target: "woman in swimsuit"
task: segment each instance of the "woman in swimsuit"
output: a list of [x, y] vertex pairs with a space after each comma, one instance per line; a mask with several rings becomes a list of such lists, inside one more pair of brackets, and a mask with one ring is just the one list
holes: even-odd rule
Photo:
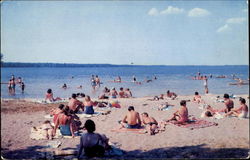
[[63, 113], [61, 113], [59, 114], [57, 120], [56, 118], [55, 126], [53, 131], [53, 135], [54, 137], [56, 133], [56, 129], [59, 127], [61, 134], [65, 136], [70, 136], [74, 137], [73, 124], [73, 120], [71, 116], [69, 116], [69, 107], [67, 106], [63, 108]]
[[156, 132], [158, 123], [153, 117], [149, 117], [148, 113], [145, 112], [141, 114], [142, 116], [142, 122], [145, 126], [146, 124], [146, 128], [147, 132], [151, 135], [154, 135]]
[[45, 102], [47, 99], [51, 102], [57, 101], [62, 99], [58, 97], [56, 98], [53, 97], [53, 93], [51, 89], [48, 89], [46, 94], [45, 97]]
[[235, 115], [240, 118], [246, 118], [248, 114], [248, 106], [246, 104], [246, 100], [244, 98], [240, 98], [240, 105], [242, 105], [238, 108], [236, 109], [233, 109], [224, 116]]
[[94, 105], [93, 101], [91, 101], [90, 96], [87, 95], [85, 98], [85, 100], [83, 104], [84, 104], [84, 110], [85, 114], [94, 114], [93, 104]]
[[53, 123], [55, 124], [56, 121], [59, 114], [63, 112], [62, 108], [63, 109], [64, 108], [64, 104], [61, 104], [57, 107], [59, 108], [53, 109], [50, 113], [50, 115], [53, 116]]

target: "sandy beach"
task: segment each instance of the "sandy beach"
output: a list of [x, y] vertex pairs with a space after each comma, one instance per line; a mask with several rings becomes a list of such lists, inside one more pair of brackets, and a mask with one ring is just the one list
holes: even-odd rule
[[[249, 151], [249, 116], [245, 119], [239, 119], [234, 117], [218, 119], [210, 118], [201, 118], [210, 122], [214, 122], [218, 124], [217, 126], [212, 126], [204, 128], [194, 129], [182, 128], [171, 124], [167, 125], [165, 131], [152, 136], [148, 134], [138, 134], [130, 132], [123, 132], [119, 133], [110, 131], [118, 126], [117, 121], [122, 119], [126, 113], [128, 106], [133, 105], [138, 113], [147, 112], [159, 122], [164, 119], [169, 118], [180, 106], [179, 104], [180, 100], [192, 100], [193, 95], [188, 96], [178, 96], [176, 100], [167, 99], [156, 101], [149, 101], [149, 97], [122, 99], [117, 99], [122, 107], [120, 109], [116, 108], [112, 108], [110, 114], [106, 115], [101, 115], [91, 118], [96, 124], [96, 132], [104, 134], [109, 138], [110, 142], [117, 144], [124, 154], [114, 158], [247, 158]], [[45, 147], [49, 140], [34, 140], [30, 139], [30, 131], [32, 127], [40, 125], [47, 119], [43, 117], [48, 114], [52, 108], [56, 108], [59, 104], [42, 104], [31, 102], [31, 100], [25, 99], [14, 100], [6, 99], [1, 99], [1, 156], [7, 159], [16, 159], [45, 158], [43, 153]], [[80, 138], [79, 136], [72, 139], [61, 138], [56, 140], [63, 142], [58, 149], [76, 149]], [[216, 95], [207, 94], [202, 96], [206, 103], [217, 109], [222, 109], [225, 105], [220, 102], [215, 102]], [[188, 102], [187, 107], [189, 111], [189, 115], [200, 118], [202, 111], [197, 103]], [[160, 111], [155, 108], [166, 101], [176, 106], [166, 111]], [[239, 98], [234, 98], [235, 107], [239, 107]], [[248, 95], [238, 95], [236, 96], [246, 98], [248, 105], [249, 103]], [[64, 158], [73, 158], [76, 156], [72, 155]], [[81, 120], [83, 124], [87, 118], [83, 118]]]

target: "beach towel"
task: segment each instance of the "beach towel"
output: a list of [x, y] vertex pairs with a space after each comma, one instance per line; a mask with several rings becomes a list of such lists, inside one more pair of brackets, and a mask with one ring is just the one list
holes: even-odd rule
[[119, 129], [115, 128], [117, 129], [112, 129], [111, 132], [118, 132], [116, 133], [123, 132], [129, 132], [139, 134], [145, 134], [146, 133], [144, 128], [139, 129], [135, 129], [123, 128]]
[[214, 122], [210, 122], [205, 120], [193, 118], [194, 119], [190, 120], [189, 121], [182, 124], [175, 124], [174, 121], [171, 121], [169, 122], [177, 126], [184, 128], [192, 129], [196, 129], [208, 127], [213, 126], [217, 126], [218, 124]]

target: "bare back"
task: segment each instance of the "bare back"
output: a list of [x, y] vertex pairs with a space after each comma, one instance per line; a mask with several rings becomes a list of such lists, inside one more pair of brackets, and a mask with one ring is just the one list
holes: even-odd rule
[[125, 122], [126, 120], [129, 125], [135, 125], [139, 123], [140, 125], [141, 121], [140, 120], [139, 113], [134, 111], [129, 111], [125, 117]]

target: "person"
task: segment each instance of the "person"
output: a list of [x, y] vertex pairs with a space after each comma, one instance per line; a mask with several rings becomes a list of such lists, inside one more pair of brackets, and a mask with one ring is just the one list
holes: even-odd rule
[[174, 120], [172, 121], [176, 121], [174, 123], [180, 124], [184, 123], [188, 121], [188, 110], [186, 106], [186, 102], [187, 101], [183, 100], [180, 102], [181, 108], [172, 114], [174, 115], [168, 120], [166, 122]]
[[224, 97], [224, 100], [225, 108], [219, 111], [219, 112], [223, 112], [227, 113], [230, 112], [233, 107], [234, 109], [234, 102], [230, 99], [228, 94], [226, 92], [223, 97]]
[[101, 92], [101, 95], [97, 98], [100, 99], [108, 99], [109, 97], [108, 98], [110, 90], [106, 87], [105, 86], [102, 94]]
[[156, 100], [157, 101], [161, 99], [163, 100], [164, 98], [164, 94], [160, 94], [160, 96], [154, 96], [154, 98], [152, 99], [148, 99], [150, 100], [154, 100], [152, 101]]
[[44, 121], [44, 124], [43, 122], [42, 128], [44, 132], [44, 134], [46, 138], [51, 140], [53, 137], [53, 128], [54, 128], [50, 122], [51, 121], [48, 120]]
[[67, 89], [67, 85], [64, 83], [62, 87], [63, 89]]
[[156, 118], [150, 117], [149, 117], [148, 113], [144, 112], [143, 114], [142, 112], [142, 124], [146, 125], [146, 130], [150, 135], [154, 135], [157, 131], [157, 127], [158, 123], [155, 119]]
[[115, 88], [113, 87], [110, 93], [109, 93], [112, 99], [113, 98], [117, 98], [118, 93], [117, 92]]
[[82, 102], [81, 102], [76, 98], [77, 96], [74, 92], [71, 97], [71, 98], [68, 103], [69, 109], [74, 111], [74, 113], [77, 113], [78, 112], [81, 107], [84, 112], [84, 107], [82, 106]]
[[195, 94], [193, 98], [193, 102], [198, 103], [199, 104], [200, 103], [204, 101], [202, 100], [201, 97], [198, 92], [195, 92]]
[[173, 101], [177, 96], [177, 94], [173, 92], [170, 92], [168, 89], [167, 93], [167, 97], [171, 98]]
[[131, 98], [132, 97], [132, 93], [129, 88], [126, 88], [125, 91], [125, 97], [127, 98]]
[[171, 107], [176, 106], [172, 104], [170, 104], [167, 102], [166, 102], [162, 104], [158, 107], [158, 110], [163, 111], [163, 110], [167, 110]]
[[208, 94], [208, 79], [206, 75], [204, 78], [204, 84], [205, 90], [205, 94]]
[[20, 77], [19, 76], [17, 82], [20, 86], [22, 82], [22, 78]]
[[11, 94], [15, 94], [15, 86], [16, 86], [15, 82], [15, 78], [12, 78], [10, 81]]
[[122, 128], [137, 129], [141, 127], [141, 120], [138, 112], [135, 111], [133, 106], [129, 106], [128, 108], [128, 112], [121, 122], [121, 124], [120, 122], [121, 126], [120, 128]]
[[118, 75], [117, 79], [114, 80], [114, 82], [121, 82], [121, 77], [119, 76]]
[[74, 132], [78, 131], [83, 128], [81, 128], [82, 123], [81, 123], [80, 119], [73, 110], [69, 110], [69, 116], [71, 116], [72, 120], [73, 133]]
[[87, 131], [87, 133], [83, 134], [80, 139], [80, 143], [78, 153], [77, 158], [82, 158], [82, 154], [84, 150], [84, 155], [90, 158], [95, 157], [100, 157], [104, 156], [105, 150], [111, 149], [108, 143], [109, 139], [104, 135], [99, 134], [94, 132], [96, 129], [94, 121], [93, 121], [89, 119], [85, 121], [84, 127]]
[[76, 88], [78, 89], [82, 89], [82, 85], [81, 85]]
[[100, 79], [97, 74], [95, 80], [97, 86], [100, 88], [100, 82], [101, 84]]
[[96, 87], [96, 83], [94, 75], [92, 75], [91, 81], [91, 85], [93, 89], [94, 91]]
[[65, 107], [64, 104], [61, 104], [57, 107], [59, 108], [53, 109], [50, 113], [51, 116], [52, 114], [53, 118], [53, 122], [55, 125], [55, 123], [57, 119], [59, 114], [63, 112], [63, 108]]
[[83, 104], [84, 106], [84, 110], [85, 114], [94, 114], [93, 104], [94, 106], [93, 100], [92, 102], [90, 96], [87, 95], [85, 98], [85, 100]]
[[230, 109], [232, 110], [225, 114], [226, 117], [230, 115], [234, 115], [240, 118], [246, 118], [248, 114], [248, 106], [246, 104], [246, 100], [244, 98], [240, 98], [240, 107], [236, 109]]
[[72, 136], [72, 138], [74, 138], [73, 125], [73, 120], [71, 116], [69, 116], [69, 108], [70, 107], [66, 106], [63, 108], [63, 112], [59, 114], [55, 122], [55, 126], [53, 130], [53, 135], [54, 137], [56, 133], [56, 129], [59, 128], [62, 135], [65, 136]]
[[136, 82], [137, 81], [135, 75], [133, 75], [133, 79], [132, 82]]
[[21, 82], [21, 88], [23, 94], [24, 92], [25, 86], [24, 82]]
[[157, 78], [158, 77], [154, 76], [154, 80], [157, 80]]
[[10, 79], [8, 83], [8, 90], [11, 95], [12, 93], [12, 80]]
[[122, 87], [121, 86], [120, 90], [119, 94], [118, 94], [120, 98], [125, 98], [125, 93]]
[[57, 101], [62, 99], [58, 97], [56, 98], [53, 97], [52, 89], [48, 89], [46, 94], [45, 97], [45, 101], [48, 100], [51, 102]]

